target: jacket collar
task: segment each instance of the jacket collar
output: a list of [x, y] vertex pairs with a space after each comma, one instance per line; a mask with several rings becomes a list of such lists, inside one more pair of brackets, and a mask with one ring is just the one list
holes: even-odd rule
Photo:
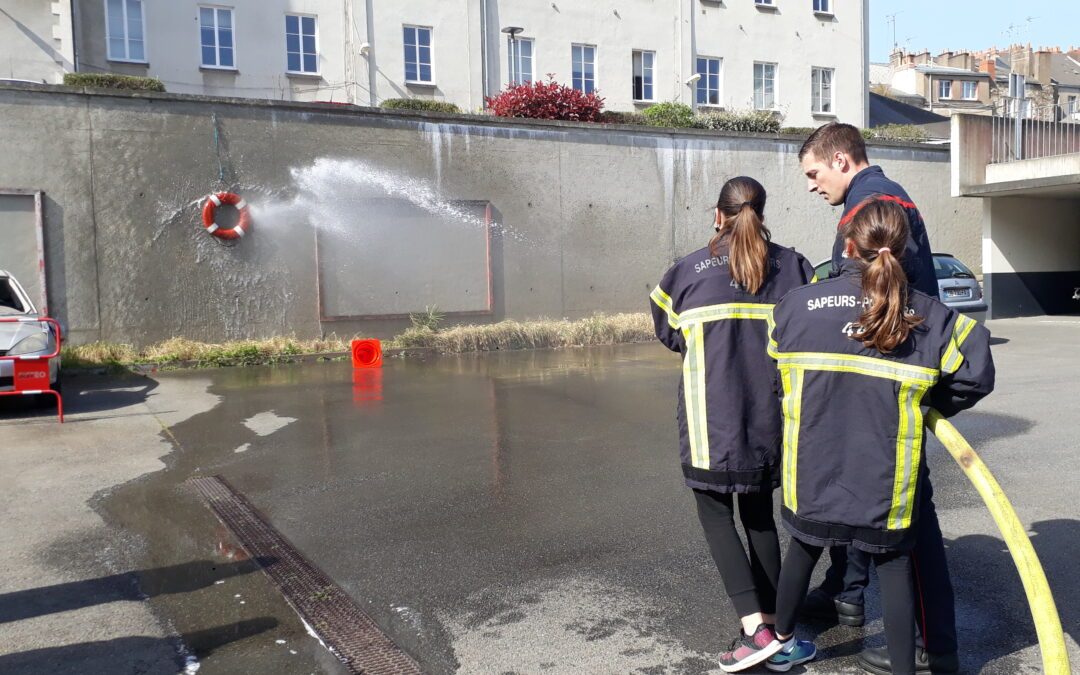
[[845, 206], [850, 208], [853, 204], [849, 203], [853, 194], [861, 193], [862, 191], [858, 189], [861, 184], [868, 180], [872, 180], [877, 177], [884, 177], [883, 169], [877, 165], [872, 165], [860, 171], [852, 178], [845, 195]]
[[839, 276], [848, 276], [861, 277], [862, 271], [855, 259], [847, 258], [842, 258], [839, 267]]

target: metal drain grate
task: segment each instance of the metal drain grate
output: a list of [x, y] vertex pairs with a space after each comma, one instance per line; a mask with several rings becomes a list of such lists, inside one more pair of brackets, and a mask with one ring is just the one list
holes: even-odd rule
[[419, 675], [422, 671], [417, 663], [396, 645], [344, 591], [304, 557], [256, 511], [248, 501], [221, 478], [215, 477], [193, 478], [189, 481], [203, 497], [216, 515], [280, 590], [287, 601], [352, 673], [376, 675]]

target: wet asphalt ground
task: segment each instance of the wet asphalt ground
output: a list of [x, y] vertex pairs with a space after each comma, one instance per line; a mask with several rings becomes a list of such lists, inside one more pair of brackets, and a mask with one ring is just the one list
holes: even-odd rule
[[[680, 482], [674, 415], [679, 358], [656, 345], [628, 346], [390, 361], [383, 370], [354, 373], [346, 362], [176, 373], [147, 378], [146, 405], [165, 421], [156, 432], [173, 447], [162, 469], [99, 494], [93, 505], [113, 530], [137, 539], [142, 581], [155, 613], [189, 644], [207, 672], [332, 672], [337, 668], [311, 639], [292, 655], [272, 637], [286, 633], [288, 647], [305, 641], [289, 610], [184, 482], [192, 476], [221, 475], [243, 494], [305, 555], [355, 598], [385, 631], [432, 673], [699, 673], [715, 671], [715, 658], [732, 639], [737, 622], [699, 531], [690, 492]], [[1030, 532], [1054, 591], [1074, 663], [1080, 664], [1080, 598], [1075, 551], [1080, 543], [1076, 425], [1080, 407], [1080, 320], [993, 322], [999, 390], [956, 423], [992, 469]], [[1016, 570], [981, 500], [936, 440], [928, 454], [957, 594], [963, 672], [1020, 673], [1040, 670], [1035, 634]], [[853, 658], [864, 644], [884, 644], [875, 582], [870, 593], [867, 628], [800, 626], [801, 636], [818, 640], [819, 659], [796, 673], [858, 672]], [[205, 401], [172, 423], [166, 412], [184, 406], [184, 395]]]

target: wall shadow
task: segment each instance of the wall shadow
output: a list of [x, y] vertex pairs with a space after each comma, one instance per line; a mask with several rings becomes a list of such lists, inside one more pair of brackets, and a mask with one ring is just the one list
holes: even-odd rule
[[[38, 649], [0, 656], [0, 671], [8, 675], [37, 675], [41, 673], [75, 672], [86, 675], [109, 674], [125, 672], [124, 663], [134, 669], [126, 672], [169, 675], [184, 671], [183, 655], [179, 651], [176, 638], [166, 637], [133, 636], [107, 640]], [[278, 626], [278, 621], [270, 617], [260, 617], [181, 635], [180, 641], [202, 657], [207, 656], [220, 647], [270, 630]], [[164, 654], [170, 654], [171, 659], [162, 658]]]
[[[124, 600], [141, 600], [162, 595], [185, 593], [213, 585], [216, 581], [260, 570], [260, 566], [274, 563], [275, 559], [261, 558], [256, 560], [221, 563], [203, 560], [177, 565], [124, 573], [98, 578], [17, 591], [0, 595], [0, 624]], [[0, 672], [6, 672], [1, 666]]]
[[[145, 376], [125, 373], [117, 377], [99, 376], [61, 376], [62, 393], [65, 416], [80, 414], [114, 411], [144, 403], [158, 385], [158, 381]], [[55, 399], [50, 395], [36, 396], [0, 396], [0, 422], [12, 419], [27, 418], [27, 419], [56, 417]]]

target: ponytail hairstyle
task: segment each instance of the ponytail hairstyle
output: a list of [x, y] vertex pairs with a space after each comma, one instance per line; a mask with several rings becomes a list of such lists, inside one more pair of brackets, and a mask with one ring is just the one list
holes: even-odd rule
[[763, 223], [766, 192], [763, 186], [751, 177], [741, 176], [728, 180], [721, 190], [716, 207], [726, 218], [725, 224], [709, 242], [710, 255], [718, 257], [727, 250], [731, 278], [751, 294], [756, 294], [765, 282], [769, 270], [768, 245], [772, 235]]
[[860, 330], [850, 336], [867, 347], [875, 349], [884, 354], [890, 353], [906, 341], [914, 327], [922, 323], [923, 318], [907, 312], [909, 293], [907, 276], [901, 264], [909, 236], [909, 226], [906, 212], [900, 205], [887, 201], [871, 199], [864, 203], [844, 230], [844, 238], [853, 243], [857, 254], [856, 262], [862, 273], [863, 311], [858, 321]]

